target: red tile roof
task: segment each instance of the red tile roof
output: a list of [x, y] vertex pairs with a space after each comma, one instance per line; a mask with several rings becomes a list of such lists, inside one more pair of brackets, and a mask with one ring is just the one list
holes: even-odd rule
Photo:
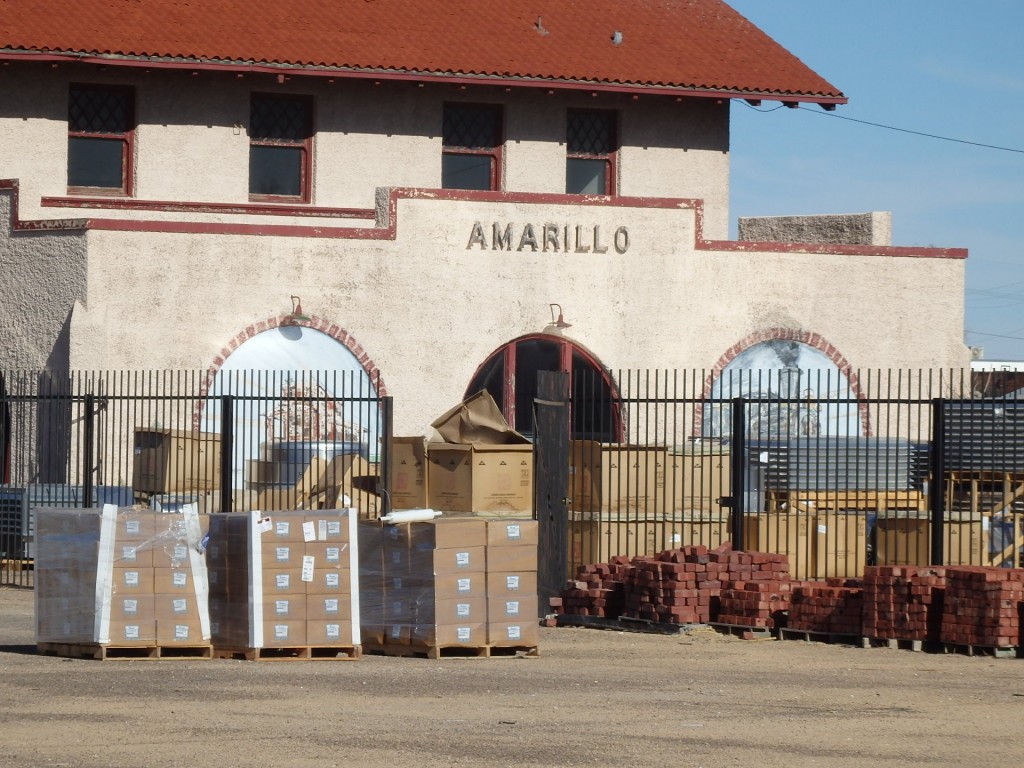
[[842, 93], [721, 0], [281, 0], [0, 0], [0, 58], [49, 56], [103, 59], [112, 64], [223, 66], [234, 69], [288, 69], [344, 75], [492, 81], [528, 85], [644, 91], [657, 90], [831, 104], [846, 102]]

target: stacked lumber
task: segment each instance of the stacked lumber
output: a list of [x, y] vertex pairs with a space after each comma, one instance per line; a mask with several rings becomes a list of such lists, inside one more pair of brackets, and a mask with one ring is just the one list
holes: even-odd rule
[[997, 648], [1009, 648], [1021, 645], [1021, 614], [1024, 602], [1024, 570], [993, 567], [960, 566], [946, 568], [946, 587], [941, 627], [941, 641], [948, 644]]
[[862, 635], [863, 591], [860, 581], [855, 579], [829, 579], [824, 582], [800, 582], [793, 585], [792, 596], [787, 626], [791, 630], [832, 635]]
[[881, 640], [899, 640], [937, 642], [940, 638], [946, 580], [946, 569], [942, 567], [920, 566], [868, 566], [865, 570], [863, 600], [863, 631], [865, 637]]

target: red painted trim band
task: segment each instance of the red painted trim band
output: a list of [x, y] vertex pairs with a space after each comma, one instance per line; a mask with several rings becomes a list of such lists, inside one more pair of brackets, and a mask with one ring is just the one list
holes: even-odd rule
[[237, 204], [223, 203], [155, 201], [133, 199], [69, 196], [49, 196], [41, 198], [41, 206], [49, 207], [84, 209], [131, 210], [163, 212], [205, 214], [270, 215], [302, 217], [366, 219], [371, 220], [375, 219], [375, 210], [369, 209], [318, 207], [297, 205]]

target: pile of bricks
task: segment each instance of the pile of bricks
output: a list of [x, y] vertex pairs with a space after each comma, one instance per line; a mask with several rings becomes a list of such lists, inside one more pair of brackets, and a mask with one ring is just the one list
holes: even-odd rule
[[804, 582], [794, 583], [787, 627], [796, 630], [834, 635], [862, 635], [863, 591], [860, 580], [848, 579], [829, 579], [824, 582]]
[[1021, 614], [1024, 610], [1024, 571], [991, 567], [946, 567], [946, 586], [941, 627], [941, 641], [949, 644], [1003, 648], [1022, 645], [1021, 628]]
[[863, 636], [874, 639], [938, 642], [940, 637], [946, 582], [946, 569], [941, 567], [921, 566], [870, 566], [865, 569], [863, 600]]
[[652, 557], [638, 557], [633, 559], [633, 568], [626, 586], [624, 617], [671, 624], [706, 623], [712, 621], [713, 601], [715, 608], [724, 581], [727, 577], [728, 563], [724, 552], [709, 552], [705, 546], [690, 546], [679, 549], [669, 550]]
[[550, 606], [562, 615], [589, 616], [617, 619], [623, 614], [626, 581], [632, 569], [630, 558], [623, 556], [615, 556], [608, 563], [583, 565], [579, 567], [575, 579], [569, 582], [557, 598], [552, 598]]
[[792, 583], [788, 579], [765, 581], [730, 581], [721, 594], [718, 623], [747, 627], [771, 629], [786, 626], [786, 613], [790, 607]]

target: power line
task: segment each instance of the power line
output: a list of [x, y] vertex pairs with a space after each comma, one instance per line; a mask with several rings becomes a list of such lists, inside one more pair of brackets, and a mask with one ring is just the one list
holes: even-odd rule
[[[814, 114], [848, 121], [883, 129], [934, 139], [984, 148], [1015, 153], [1024, 154], [1024, 149], [1013, 148], [945, 136], [898, 127], [850, 117], [831, 112], [815, 110], [801, 105], [796, 105], [801, 111]], [[782, 105], [769, 109], [761, 109], [754, 107], [746, 102], [741, 102], [749, 108], [762, 113], [771, 113], [786, 106]]]
[[998, 338], [1024, 341], [1024, 337], [1021, 337], [1006, 335], [995, 334], [982, 332], [971, 331], [965, 329], [964, 333], [968, 334], [984, 336]]

